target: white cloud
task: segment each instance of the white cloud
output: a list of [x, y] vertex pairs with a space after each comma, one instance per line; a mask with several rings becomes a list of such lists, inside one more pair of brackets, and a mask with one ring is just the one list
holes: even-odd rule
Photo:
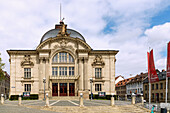
[[[161, 61], [160, 59], [165, 59], [161, 56], [160, 52], [165, 49], [165, 43], [167, 43], [169, 32], [169, 23], [163, 24], [165, 25], [156, 26], [150, 29], [144, 30], [150, 25], [149, 21], [153, 16], [166, 8], [170, 3], [168, 0], [129, 0], [131, 1], [123, 0], [107, 0], [103, 1], [97, 0], [62, 0], [64, 1], [58, 0], [51, 1], [47, 0], [37, 0], [33, 2], [29, 0], [18, 0], [6, 1], [0, 0], [0, 12], [1, 16], [0, 27], [0, 50], [3, 59], [6, 64], [6, 68], [9, 73], [9, 67], [8, 56], [6, 52], [7, 49], [14, 49], [21, 48], [25, 49], [29, 48], [34, 49], [38, 46], [40, 40], [43, 34], [49, 30], [54, 28], [54, 25], [59, 22], [59, 3], [62, 2], [62, 14], [65, 19], [65, 23], [67, 23], [69, 28], [72, 28], [80, 32], [85, 38], [88, 44], [94, 49], [117, 49], [121, 51], [117, 54], [116, 71], [116, 75], [122, 74], [127, 77], [131, 74], [136, 74], [147, 70], [146, 53], [148, 49], [148, 44], [155, 48], [156, 58], [156, 65], [162, 69], [163, 64], [159, 65]], [[114, 31], [109, 34], [104, 34], [103, 30], [108, 23], [108, 22], [105, 18], [109, 18], [109, 22], [114, 23], [114, 25], [109, 27], [114, 28]], [[163, 41], [158, 37], [164, 37]], [[146, 36], [140, 36], [144, 34]], [[162, 42], [161, 44], [158, 42]]]

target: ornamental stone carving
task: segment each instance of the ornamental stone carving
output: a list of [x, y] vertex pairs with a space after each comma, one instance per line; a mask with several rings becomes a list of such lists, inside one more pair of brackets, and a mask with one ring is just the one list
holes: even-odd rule
[[66, 49], [66, 48], [72, 51], [73, 53], [75, 50], [72, 45], [67, 45], [67, 44], [69, 41], [62, 39], [64, 40], [59, 41], [59, 44], [61, 45], [55, 45], [53, 49], [54, 52], [56, 49]]
[[60, 47], [63, 48], [65, 48], [67, 45], [68, 41], [67, 41], [63, 39], [63, 40], [60, 41], [59, 44], [60, 42]]
[[34, 64], [31, 60], [31, 59], [30, 55], [25, 55], [24, 59], [25, 60], [21, 62], [21, 66], [23, 67], [24, 66], [34, 66]]
[[96, 55], [96, 59], [95, 57], [93, 64], [92, 62], [92, 66], [104, 66], [105, 64], [102, 59], [102, 56], [100, 55]]

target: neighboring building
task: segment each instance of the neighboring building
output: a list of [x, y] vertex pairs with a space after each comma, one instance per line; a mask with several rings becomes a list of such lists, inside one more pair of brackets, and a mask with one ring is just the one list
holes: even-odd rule
[[126, 92], [127, 96], [129, 96], [133, 93], [137, 95], [139, 95], [143, 94], [143, 82], [144, 78], [146, 78], [148, 74], [146, 73], [142, 73], [139, 75], [137, 75], [126, 84]]
[[35, 50], [7, 50], [10, 57], [10, 70], [11, 74], [10, 95], [16, 95], [23, 94], [23, 92], [30, 92], [30, 94], [37, 94], [39, 97], [39, 99], [42, 99], [44, 94], [44, 89], [43, 78], [47, 79], [46, 80], [45, 87], [45, 92], [49, 94], [49, 97], [60, 96], [77, 96], [81, 93], [83, 93], [84, 98], [88, 99], [91, 89], [90, 78], [94, 79], [93, 80], [92, 90], [93, 94], [98, 94], [98, 92], [106, 92], [106, 95], [111, 95], [111, 93], [115, 93], [115, 63], [116, 59], [115, 55], [119, 52], [116, 50], [93, 50], [86, 42], [83, 36], [78, 32], [72, 29], [67, 29], [67, 25], [64, 24], [64, 22], [60, 22], [60, 24], [55, 26], [55, 29], [50, 30], [43, 35], [41, 39], [40, 43]]
[[133, 78], [127, 78], [129, 79], [125, 79], [121, 81], [119, 81], [116, 85], [116, 94], [120, 97], [125, 97], [126, 91], [126, 84]]
[[4, 94], [5, 98], [5, 99], [9, 98], [10, 84], [10, 76], [9, 75], [5, 70], [4, 75], [5, 73], [5, 78], [1, 80], [0, 81], [0, 94]]
[[116, 84], [120, 81], [124, 80], [124, 77], [120, 75], [116, 77], [115, 78], [115, 84]]
[[[162, 71], [161, 73], [158, 69], [157, 71], [157, 73], [159, 80], [159, 82], [151, 83], [151, 101], [154, 102], [165, 102], [166, 92], [166, 71], [162, 70]], [[143, 86], [144, 90], [143, 91], [144, 99], [148, 101], [149, 101], [149, 90], [148, 77], [146, 77], [146, 78], [143, 82]], [[168, 91], [170, 91], [170, 78], [169, 76], [168, 83]], [[168, 100], [170, 103], [170, 93], [168, 93]]]

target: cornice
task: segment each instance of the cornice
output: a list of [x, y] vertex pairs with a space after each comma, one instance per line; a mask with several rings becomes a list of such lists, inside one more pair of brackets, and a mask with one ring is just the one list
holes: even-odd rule
[[14, 54], [20, 54], [22, 55], [25, 54], [23, 55], [28, 54], [35, 54], [33, 55], [37, 54], [37, 51], [35, 50], [7, 50], [7, 52], [9, 55]]
[[93, 50], [89, 52], [90, 55], [103, 54], [108, 54], [115, 55], [120, 51], [116, 50]]
[[37, 52], [46, 53], [47, 52], [51, 52], [51, 49], [37, 49]]
[[88, 53], [92, 50], [88, 49], [77, 49], [76, 52], [79, 53]]

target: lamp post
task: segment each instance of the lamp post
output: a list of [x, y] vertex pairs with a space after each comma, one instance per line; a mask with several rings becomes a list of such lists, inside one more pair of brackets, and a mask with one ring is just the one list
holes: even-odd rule
[[91, 101], [92, 99], [92, 86], [93, 78], [90, 78], [91, 88]]
[[45, 88], [46, 78], [43, 78], [44, 88], [44, 101], [45, 99]]

